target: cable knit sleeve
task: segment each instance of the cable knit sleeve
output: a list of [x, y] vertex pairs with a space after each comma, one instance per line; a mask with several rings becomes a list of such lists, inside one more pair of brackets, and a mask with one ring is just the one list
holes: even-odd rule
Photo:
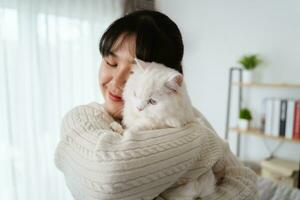
[[[206, 126], [202, 126], [201, 123], [192, 123], [180, 128], [173, 128], [156, 130], [133, 133], [124, 137], [110, 130], [110, 124], [114, 121], [104, 110], [102, 106], [95, 103], [74, 108], [64, 117], [61, 127], [61, 137], [55, 153], [55, 164], [61, 170], [64, 175], [67, 186], [76, 200], [132, 200], [147, 199], [151, 200], [170, 187], [183, 175], [196, 173], [200, 175], [216, 164], [220, 159], [224, 157], [224, 147], [220, 145], [218, 137]], [[248, 191], [254, 191], [249, 185], [252, 183], [253, 177], [251, 173], [247, 174], [245, 170], [234, 170], [237, 169], [243, 169], [233, 156], [229, 152], [223, 162], [226, 167], [226, 176], [223, 183], [224, 187], [221, 186], [216, 196], [227, 193], [231, 190], [243, 199], [248, 195]], [[214, 195], [211, 199], [216, 199]], [[231, 186], [225, 186], [227, 184]]]
[[[192, 167], [199, 158], [199, 148], [202, 142], [209, 143], [204, 135], [198, 133], [196, 124], [191, 124], [182, 128], [174, 128], [149, 131], [133, 134], [128, 137], [123, 137], [111, 131], [109, 127], [111, 120], [100, 107], [96, 108], [88, 105], [76, 107], [72, 110], [64, 117], [61, 128], [61, 139], [56, 149], [55, 158], [56, 166], [63, 172], [67, 185], [75, 199], [86, 200], [118, 200], [153, 199], [176, 182], [176, 181]], [[215, 152], [213, 148], [208, 151]]]
[[[224, 158], [220, 160], [214, 165], [213, 170], [214, 172], [218, 172], [224, 169], [224, 177], [221, 184], [217, 186], [216, 192], [202, 199], [205, 200], [254, 200], [258, 199], [257, 184], [257, 177], [255, 173], [250, 169], [246, 167], [239, 161], [237, 157], [233, 155], [227, 142], [224, 142]], [[207, 127], [215, 132], [210, 124], [206, 119], [200, 112], [196, 110], [196, 112], [199, 118]]]

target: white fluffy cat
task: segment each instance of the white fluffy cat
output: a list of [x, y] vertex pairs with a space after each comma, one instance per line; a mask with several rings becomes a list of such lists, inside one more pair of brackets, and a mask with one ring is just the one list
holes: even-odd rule
[[[190, 122], [195, 121], [195, 116], [193, 107], [189, 98], [182, 74], [172, 69], [160, 64], [154, 62], [150, 63], [136, 59], [136, 64], [133, 68], [133, 74], [131, 74], [125, 86], [123, 94], [124, 103], [123, 121], [122, 121], [126, 128], [125, 132], [134, 132], [140, 130], [158, 129], [162, 128], [181, 127]], [[180, 185], [179, 181], [172, 189], [172, 192], [164, 192], [164, 198], [175, 200], [189, 200], [208, 195], [214, 191], [216, 180], [211, 170], [199, 178]]]
[[182, 75], [173, 69], [165, 67], [164, 65], [153, 62], [151, 63], [147, 63], [140, 60], [136, 59], [137, 64], [133, 68], [133, 73], [128, 80], [125, 86], [123, 94], [124, 102], [125, 100], [123, 115], [123, 124], [128, 128], [135, 131], [140, 130], [145, 130], [172, 127], [181, 127], [185, 124], [194, 120], [194, 116], [193, 109], [184, 84]]

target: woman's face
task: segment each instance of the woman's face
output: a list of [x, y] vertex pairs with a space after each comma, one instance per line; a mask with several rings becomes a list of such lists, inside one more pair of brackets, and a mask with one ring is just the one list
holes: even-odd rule
[[122, 119], [122, 112], [124, 104], [122, 97], [123, 89], [126, 82], [130, 74], [131, 70], [131, 66], [133, 65], [135, 56], [135, 37], [131, 36], [123, 37], [125, 36], [120, 36], [113, 46], [109, 55], [102, 58], [101, 64], [99, 72], [99, 83], [101, 91], [105, 101], [104, 107], [109, 114], [116, 119]]

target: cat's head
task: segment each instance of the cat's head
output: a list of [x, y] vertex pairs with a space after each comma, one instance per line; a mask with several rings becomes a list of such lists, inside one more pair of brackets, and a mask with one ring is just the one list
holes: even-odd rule
[[155, 117], [159, 112], [161, 117], [165, 113], [167, 113], [166, 109], [174, 109], [181, 104], [184, 99], [182, 98], [186, 93], [182, 74], [176, 71], [161, 64], [153, 62], [149, 63], [136, 59], [136, 64], [133, 66], [132, 73], [127, 82], [124, 89], [123, 97], [125, 101], [125, 107], [138, 115], [141, 113], [150, 117]]

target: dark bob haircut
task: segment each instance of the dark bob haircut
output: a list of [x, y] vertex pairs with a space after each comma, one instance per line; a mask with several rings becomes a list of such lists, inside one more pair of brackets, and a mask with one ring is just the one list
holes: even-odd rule
[[184, 48], [181, 34], [176, 24], [168, 17], [160, 12], [147, 10], [142, 10], [133, 12], [118, 19], [111, 24], [104, 33], [100, 41], [99, 48], [101, 55], [104, 57], [109, 55], [113, 46], [119, 37], [124, 34], [127, 35], [134, 35], [136, 39], [136, 58], [149, 62], [155, 61], [153, 62], [161, 63], [182, 73], [182, 61]]

